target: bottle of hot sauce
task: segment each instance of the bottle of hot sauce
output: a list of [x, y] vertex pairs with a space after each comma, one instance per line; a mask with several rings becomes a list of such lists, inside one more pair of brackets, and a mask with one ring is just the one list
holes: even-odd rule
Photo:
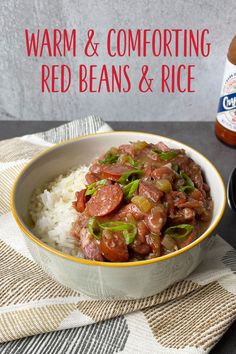
[[225, 69], [221, 91], [221, 94], [215, 126], [215, 132], [217, 137], [226, 144], [236, 148], [236, 37], [235, 35], [229, 47], [228, 53], [226, 61]]

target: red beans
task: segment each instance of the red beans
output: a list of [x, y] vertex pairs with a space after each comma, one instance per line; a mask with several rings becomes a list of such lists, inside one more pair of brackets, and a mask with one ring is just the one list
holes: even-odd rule
[[123, 236], [121, 232], [112, 232], [105, 230], [104, 230], [102, 235], [101, 244], [100, 243], [103, 256], [108, 260], [112, 262], [124, 262], [128, 261], [129, 257], [128, 248], [126, 244]]
[[98, 190], [96, 194], [92, 196], [90, 200], [87, 203], [87, 211], [90, 216], [104, 216], [109, 214], [115, 210], [121, 203], [123, 198], [123, 192], [121, 188], [118, 184], [113, 184], [115, 185], [111, 185], [105, 186]]

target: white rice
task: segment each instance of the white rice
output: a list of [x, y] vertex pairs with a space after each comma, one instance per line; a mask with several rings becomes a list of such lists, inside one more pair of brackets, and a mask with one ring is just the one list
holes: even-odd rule
[[34, 224], [32, 231], [45, 243], [67, 254], [82, 256], [79, 251], [77, 242], [70, 234], [72, 223], [77, 219], [77, 214], [75, 210], [72, 206], [72, 203], [75, 199], [75, 192], [85, 188], [85, 175], [88, 171], [88, 167], [83, 166], [71, 171], [65, 176], [61, 175], [47, 185], [35, 190], [32, 197], [30, 205], [30, 214]]

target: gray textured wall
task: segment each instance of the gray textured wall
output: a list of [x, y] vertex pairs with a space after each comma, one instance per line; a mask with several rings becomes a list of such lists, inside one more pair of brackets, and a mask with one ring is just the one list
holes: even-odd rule
[[[71, 120], [90, 114], [99, 114], [107, 120], [212, 120], [215, 116], [222, 77], [226, 52], [229, 42], [236, 32], [236, 0], [198, 0], [178, 0], [174, 1], [146, 0], [139, 1], [131, 0], [102, 1], [98, 0], [0, 0], [0, 9], [0, 119], [43, 120]], [[106, 30], [111, 27], [120, 28], [209, 28], [212, 45], [211, 56], [206, 59], [188, 60], [189, 63], [194, 62], [197, 66], [195, 73], [196, 78], [194, 86], [197, 92], [190, 94], [163, 94], [159, 93], [145, 94], [138, 93], [120, 94], [110, 94], [106, 93], [94, 94], [78, 94], [73, 88], [68, 94], [41, 94], [40, 89], [40, 63], [66, 63], [72, 66], [75, 72], [80, 59], [67, 58], [47, 59], [27, 58], [24, 43], [24, 28], [32, 30], [45, 27], [52, 28], [77, 28], [84, 33], [91, 27], [97, 31], [97, 38], [101, 43], [105, 37]], [[153, 69], [161, 64], [163, 60], [154, 58], [144, 59], [135, 58], [115, 60], [105, 57], [101, 51], [99, 58], [87, 60], [87, 63], [110, 64], [129, 63], [133, 68], [133, 78], [142, 64], [148, 63]], [[84, 45], [85, 36], [81, 35], [80, 48]], [[169, 59], [164, 62], [171, 64]], [[182, 61], [181, 57], [176, 63]]]

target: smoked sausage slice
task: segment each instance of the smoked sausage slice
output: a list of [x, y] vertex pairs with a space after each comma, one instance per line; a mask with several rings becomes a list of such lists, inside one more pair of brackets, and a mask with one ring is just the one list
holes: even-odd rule
[[133, 170], [133, 168], [131, 167], [114, 164], [115, 165], [110, 165], [104, 166], [102, 171], [101, 173], [101, 177], [105, 179], [108, 179], [113, 181], [117, 181], [122, 175], [122, 174], [131, 170]]
[[129, 257], [128, 248], [126, 244], [123, 236], [121, 232], [111, 232], [107, 230], [104, 230], [103, 232], [101, 241], [100, 245], [103, 256], [108, 260], [112, 262], [124, 262], [128, 261]]
[[118, 184], [113, 184], [115, 185], [111, 185], [105, 186], [97, 191], [97, 193], [91, 197], [87, 204], [87, 211], [90, 216], [104, 216], [111, 213], [112, 212], [121, 204], [123, 197], [123, 192], [121, 188]]

